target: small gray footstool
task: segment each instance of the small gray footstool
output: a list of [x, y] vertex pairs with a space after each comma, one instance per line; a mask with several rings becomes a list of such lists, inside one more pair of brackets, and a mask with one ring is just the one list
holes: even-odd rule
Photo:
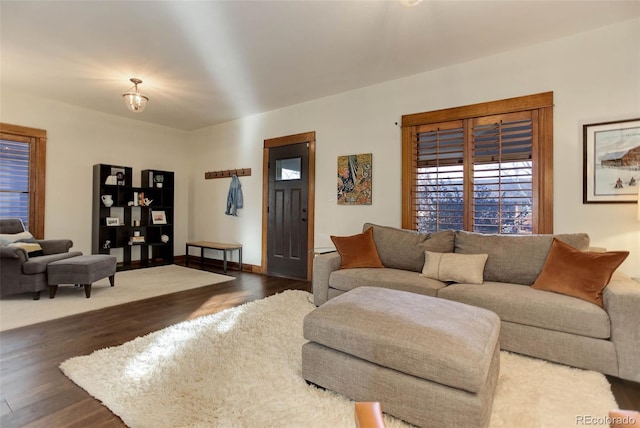
[[109, 277], [111, 287], [115, 286], [116, 261], [116, 257], [108, 255], [82, 255], [75, 257], [65, 259], [50, 263], [47, 268], [47, 273], [49, 289], [49, 298], [54, 299], [59, 284], [76, 284], [84, 286], [86, 298], [90, 298], [92, 283], [103, 278]]
[[302, 347], [302, 377], [309, 382], [341, 394], [355, 401], [379, 401], [384, 412], [418, 426], [441, 427], [486, 427], [489, 423], [495, 389], [499, 371], [499, 337], [500, 321], [496, 314], [487, 310], [447, 300], [400, 291], [373, 287], [359, 287], [332, 299], [307, 315], [304, 320], [304, 336], [309, 342]]

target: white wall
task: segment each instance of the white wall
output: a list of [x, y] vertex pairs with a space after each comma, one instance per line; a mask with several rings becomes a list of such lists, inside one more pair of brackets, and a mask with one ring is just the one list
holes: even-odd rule
[[[184, 242], [188, 239], [204, 239], [242, 242], [244, 246], [244, 262], [261, 265], [262, 149], [264, 139], [316, 130], [316, 246], [330, 245], [329, 234], [344, 235], [358, 233], [364, 221], [400, 226], [401, 154], [400, 128], [395, 125], [403, 115], [554, 90], [555, 101], [554, 124], [554, 220], [556, 232], [588, 231], [593, 245], [628, 250], [632, 253], [621, 269], [640, 278], [640, 223], [635, 221], [635, 204], [582, 204], [582, 124], [640, 116], [640, 19], [623, 23], [544, 44], [300, 104], [189, 133], [104, 114], [44, 99], [3, 91], [0, 99], [3, 122], [46, 129], [48, 133], [45, 237], [71, 237], [77, 249], [89, 254], [91, 247], [91, 198], [92, 165], [96, 163], [124, 164], [135, 169], [134, 177], [139, 181], [139, 170], [150, 168], [176, 171], [176, 222], [174, 246], [176, 255], [184, 254]], [[335, 201], [335, 180], [337, 155], [373, 152], [373, 206], [338, 206]], [[241, 177], [246, 206], [236, 218], [224, 215], [229, 179], [204, 180], [204, 171], [252, 167], [252, 177]]]
[[[45, 238], [71, 238], [74, 242], [73, 249], [91, 255], [92, 176], [94, 164], [102, 163], [129, 166], [133, 168], [133, 185], [141, 185], [140, 172], [144, 169], [172, 170], [176, 172], [174, 246], [176, 253], [183, 254], [187, 233], [188, 201], [188, 164], [187, 155], [182, 149], [187, 136], [185, 132], [101, 113], [45, 99], [3, 91], [1, 98], [2, 113], [1, 122], [47, 130], [47, 148]], [[132, 258], [139, 258], [139, 252], [133, 252]], [[121, 256], [121, 250], [114, 250], [113, 254]]]
[[[190, 186], [189, 238], [237, 241], [245, 245], [244, 262], [260, 265], [261, 233], [262, 148], [264, 139], [316, 130], [316, 246], [330, 245], [329, 234], [344, 235], [358, 233], [365, 221], [400, 227], [401, 217], [401, 141], [400, 128], [394, 124], [403, 115], [549, 91], [554, 91], [554, 229], [556, 233], [585, 231], [591, 235], [592, 245], [629, 250], [631, 254], [620, 270], [640, 278], [640, 224], [635, 219], [636, 204], [582, 205], [582, 124], [611, 120], [640, 117], [640, 19], [627, 22], [539, 45], [337, 95], [200, 130], [188, 136], [191, 163]], [[373, 152], [373, 206], [338, 206], [335, 201], [335, 180], [337, 155]], [[245, 207], [236, 219], [224, 215], [228, 179], [204, 180], [204, 171], [251, 166], [254, 175], [241, 179], [245, 197]]]

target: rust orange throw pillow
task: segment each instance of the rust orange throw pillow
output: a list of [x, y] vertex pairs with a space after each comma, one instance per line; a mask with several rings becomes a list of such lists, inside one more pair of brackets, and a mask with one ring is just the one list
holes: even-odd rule
[[373, 238], [373, 228], [370, 228], [361, 234], [344, 237], [330, 236], [330, 237], [341, 257], [341, 269], [354, 268], [382, 268], [384, 266], [380, 260]]
[[532, 286], [535, 289], [550, 291], [575, 297], [591, 302], [604, 307], [602, 294], [604, 289], [609, 282], [614, 272], [630, 253], [626, 251], [604, 252], [582, 252], [554, 238], [548, 256], [541, 272]]

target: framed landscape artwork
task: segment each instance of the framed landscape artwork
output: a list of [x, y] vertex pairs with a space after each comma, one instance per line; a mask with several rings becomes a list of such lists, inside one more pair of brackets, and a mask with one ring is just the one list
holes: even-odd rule
[[152, 224], [156, 225], [161, 224], [161, 225], [166, 224], [167, 224], [167, 221], [165, 211], [152, 211]]
[[635, 203], [638, 199], [638, 189], [640, 185], [640, 118], [634, 119], [583, 125], [583, 203]]
[[338, 205], [372, 205], [372, 153], [362, 154], [342, 156], [338, 156], [337, 185], [337, 201]]

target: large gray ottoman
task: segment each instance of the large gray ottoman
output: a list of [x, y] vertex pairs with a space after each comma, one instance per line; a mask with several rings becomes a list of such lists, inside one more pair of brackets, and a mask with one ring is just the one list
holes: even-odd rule
[[495, 389], [499, 371], [499, 337], [500, 320], [496, 314], [487, 310], [455, 302], [407, 292], [373, 287], [360, 287], [332, 299], [307, 315], [304, 320], [304, 336], [309, 342], [302, 347], [302, 377], [309, 382], [341, 394], [355, 401], [379, 401], [383, 411], [418, 426], [429, 427], [486, 427], [489, 422]]
[[47, 276], [49, 288], [50, 298], [54, 298], [59, 284], [75, 284], [84, 286], [85, 297], [90, 299], [92, 283], [103, 278], [109, 277], [111, 287], [115, 286], [116, 261], [116, 257], [108, 255], [82, 255], [75, 257], [65, 259], [50, 263], [47, 268]]

